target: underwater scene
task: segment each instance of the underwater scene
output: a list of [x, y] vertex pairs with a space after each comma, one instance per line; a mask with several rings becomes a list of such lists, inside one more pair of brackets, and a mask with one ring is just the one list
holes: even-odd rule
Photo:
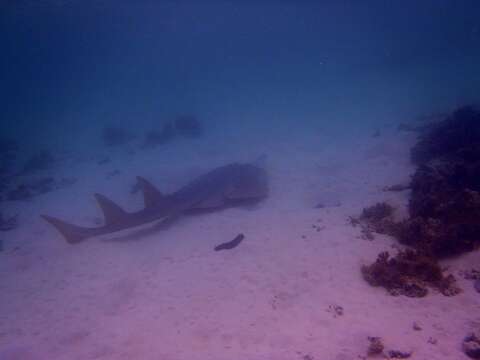
[[0, 360], [365, 360], [374, 359], [457, 360], [480, 359], [480, 0], [204, 0], [1, 0], [0, 5]]

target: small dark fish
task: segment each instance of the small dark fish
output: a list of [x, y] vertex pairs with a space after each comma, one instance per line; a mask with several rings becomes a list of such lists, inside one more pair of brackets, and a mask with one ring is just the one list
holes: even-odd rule
[[244, 234], [240, 233], [232, 240], [228, 242], [220, 244], [213, 249], [216, 251], [223, 250], [227, 250], [232, 249], [239, 245], [244, 238]]

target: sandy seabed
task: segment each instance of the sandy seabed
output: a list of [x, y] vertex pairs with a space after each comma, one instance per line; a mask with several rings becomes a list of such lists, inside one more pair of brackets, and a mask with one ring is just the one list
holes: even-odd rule
[[[383, 200], [395, 206], [399, 217], [405, 215], [409, 192], [394, 193], [381, 191], [384, 186], [407, 182], [414, 169], [407, 158], [414, 139], [412, 135], [385, 129], [380, 136], [362, 135], [348, 139], [328, 139], [319, 134], [250, 139], [247, 147], [238, 137], [177, 143], [167, 147], [129, 153], [115, 150], [109, 164], [99, 165], [95, 159], [65, 162], [52, 171], [57, 175], [74, 176], [79, 180], [72, 186], [36, 197], [32, 201], [5, 203], [9, 212], [19, 214], [20, 227], [2, 235], [4, 250], [0, 255], [0, 360], [80, 359], [248, 360], [348, 360], [366, 357], [369, 336], [380, 336], [386, 348], [413, 352], [410, 359], [468, 359], [461, 351], [462, 339], [474, 324], [480, 324], [480, 297], [470, 282], [457, 276], [462, 293], [454, 297], [446, 297], [433, 291], [425, 298], [391, 297], [383, 288], [373, 288], [361, 278], [360, 267], [375, 260], [378, 253], [387, 250], [394, 253], [399, 246], [394, 239], [377, 234], [372, 242], [360, 238], [360, 230], [349, 224], [348, 217], [358, 215], [362, 208]], [[163, 191], [173, 191], [197, 175], [228, 162], [252, 160], [260, 154], [266, 154], [271, 189], [268, 199], [252, 208], [233, 208], [207, 214], [184, 217], [164, 231], [146, 228], [74, 245], [67, 244], [54, 229], [40, 219], [38, 214], [47, 213], [79, 224], [92, 225], [100, 215], [92, 196], [94, 192], [104, 193], [130, 211], [142, 207], [141, 195], [129, 193], [136, 175], [146, 176]], [[454, 274], [479, 264], [480, 254], [476, 252], [442, 263]], [[246, 238], [236, 249], [214, 252], [213, 247], [234, 238], [240, 232]], [[105, 175], [117, 168], [120, 174], [111, 177]], [[421, 330], [414, 330], [413, 323], [420, 325]], [[344, 314], [336, 313], [340, 306]]]

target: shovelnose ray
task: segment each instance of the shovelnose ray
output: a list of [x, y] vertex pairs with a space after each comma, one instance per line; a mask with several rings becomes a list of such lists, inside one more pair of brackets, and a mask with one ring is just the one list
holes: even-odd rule
[[246, 201], [258, 201], [268, 196], [268, 184], [265, 170], [261, 167], [250, 164], [233, 163], [216, 168], [194, 180], [170, 195], [164, 195], [145, 179], [141, 177], [137, 177], [138, 184], [143, 192], [145, 205], [144, 209], [134, 212], [128, 212], [102, 194], [95, 194], [96, 199], [104, 215], [104, 225], [94, 228], [78, 226], [48, 215], [41, 215], [45, 220], [56, 228], [61, 233], [68, 243], [78, 243], [92, 237], [108, 234], [146, 224], [158, 220], [171, 220], [185, 213], [197, 210], [212, 210], [240, 204]]

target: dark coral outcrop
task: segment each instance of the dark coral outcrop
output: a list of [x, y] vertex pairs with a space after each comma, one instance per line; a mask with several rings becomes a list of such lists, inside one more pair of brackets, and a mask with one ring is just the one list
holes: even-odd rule
[[419, 141], [412, 149], [411, 155], [413, 161], [419, 165], [411, 181], [411, 196], [409, 202], [409, 211], [410, 219], [403, 223], [402, 230], [399, 237], [401, 242], [415, 247], [436, 257], [447, 257], [475, 249], [480, 243], [480, 112], [471, 107], [464, 107], [457, 110], [445, 120], [429, 128], [427, 132], [422, 135]]
[[460, 291], [456, 286], [455, 278], [452, 275], [444, 276], [442, 270], [434, 259], [419, 252], [411, 250], [405, 250], [398, 253], [395, 257], [390, 257], [389, 252], [383, 252], [379, 254], [377, 259], [373, 264], [363, 266], [361, 270], [364, 278], [371, 286], [382, 286], [392, 295], [404, 295], [410, 297], [423, 297], [427, 295], [429, 287], [436, 289], [446, 296], [456, 295]]
[[423, 131], [417, 144], [412, 148], [411, 155], [412, 162], [417, 165], [424, 164], [433, 159], [458, 157], [463, 158], [475, 157], [477, 160], [480, 153], [480, 112], [472, 106], [465, 106], [458, 109], [445, 119], [428, 127]]
[[459, 292], [453, 275], [444, 276], [436, 260], [474, 250], [480, 246], [480, 111], [468, 106], [456, 110], [444, 120], [436, 122], [422, 129], [418, 143], [411, 149], [411, 159], [418, 166], [409, 185], [411, 191], [408, 208], [409, 218], [400, 222], [394, 222], [391, 215], [393, 211], [386, 203], [379, 203], [363, 210], [362, 214], [353, 224], [362, 224], [362, 230], [384, 233], [395, 237], [402, 243], [410, 246], [415, 249], [403, 251], [393, 258], [386, 252], [381, 253], [373, 264], [362, 266], [363, 278], [372, 285], [385, 287], [393, 296], [401, 294], [413, 297], [421, 297], [426, 295], [429, 287], [435, 288], [445, 295], [454, 295]]
[[380, 202], [363, 209], [362, 214], [357, 218], [351, 217], [350, 221], [353, 226], [360, 225], [363, 239], [372, 240], [374, 239], [373, 233], [383, 234], [397, 237], [400, 232], [401, 224], [400, 224], [394, 220], [394, 208], [390, 205], [384, 202]]

